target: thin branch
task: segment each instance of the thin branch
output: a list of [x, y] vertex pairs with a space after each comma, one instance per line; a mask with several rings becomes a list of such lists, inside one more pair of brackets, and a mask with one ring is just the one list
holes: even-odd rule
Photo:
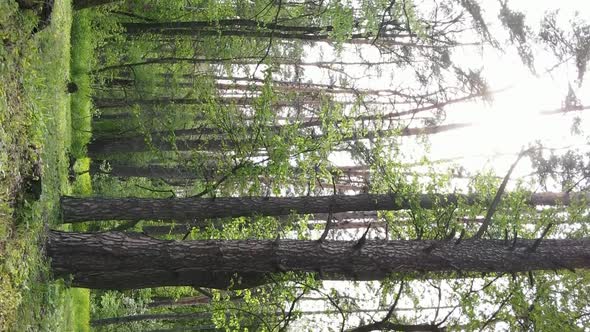
[[550, 229], [553, 225], [552, 223], [549, 223], [542, 233], [540, 237], [537, 239], [535, 241], [532, 246], [528, 249], [528, 252], [531, 253], [535, 252], [539, 246], [543, 238], [546, 236]]
[[371, 228], [372, 223], [370, 222], [367, 227], [367, 228], [361, 237], [353, 247], [353, 248], [355, 251], [359, 250], [363, 247], [366, 242], [368, 233]]
[[160, 193], [169, 193], [171, 194], [171, 198], [175, 198], [176, 196], [175, 192], [171, 189], [158, 189], [146, 187], [139, 184], [135, 184], [135, 186], [141, 189], [147, 190], [151, 192]]
[[206, 290], [201, 287], [195, 287], [194, 289], [198, 291], [200, 293], [210, 298], [211, 299], [213, 298], [213, 294], [210, 292]]
[[333, 225], [332, 216], [332, 212], [329, 212], [324, 231], [318, 241], [320, 244], [324, 241]]
[[283, 326], [279, 329], [279, 332], [285, 331], [285, 330], [288, 326], [292, 318], [292, 314], [294, 310], [296, 304], [306, 292], [308, 288], [304, 288], [301, 294], [295, 298], [292, 302], [287, 315], [284, 321], [284, 322]]
[[383, 323], [389, 320], [392, 316], [398, 303], [402, 293], [403, 289], [405, 285], [405, 282], [402, 280], [400, 284], [400, 287], [397, 294], [393, 304], [392, 304], [387, 313], [381, 321]]
[[492, 217], [496, 210], [501, 199], [501, 197], [504, 192], [509, 179], [514, 169], [520, 160], [529, 150], [521, 150], [514, 163], [512, 164], [502, 182], [492, 202], [480, 227], [477, 232], [473, 237], [475, 239], [480, 239], [487, 230], [491, 223]]
[[[327, 218], [325, 229], [320, 238], [317, 242], [322, 243], [325, 239], [328, 234], [329, 231], [333, 224], [332, 217], [332, 212], [330, 211]], [[336, 176], [332, 175], [333, 193], [334, 196], [338, 195], [337, 194], [337, 189], [335, 181], [335, 177]], [[321, 182], [318, 181], [321, 187], [322, 186]]]
[[515, 291], [511, 291], [503, 300], [497, 310], [491, 315], [489, 319], [486, 320], [486, 321], [480, 329], [480, 331], [484, 331], [488, 324], [489, 324], [494, 321], [496, 317], [502, 309], [507, 303], [513, 295]]
[[[272, 28], [270, 33], [268, 46], [266, 50], [264, 55], [257, 64], [253, 72], [252, 77], [255, 77], [255, 75], [260, 65], [268, 56], [270, 52], [272, 46], [275, 30], [276, 29]], [[279, 0], [277, 8], [277, 11], [273, 21], [273, 26], [277, 26], [278, 20], [282, 5], [282, 0]]]
[[386, 25], [385, 23], [384, 25], [386, 13], [387, 14], [391, 15], [391, 10], [394, 5], [395, 5], [396, 1], [397, 0], [391, 0], [389, 4], [384, 10], [382, 14], [381, 21], [381, 23], [377, 32], [376, 35], [371, 43], [371, 45], [375, 45], [375, 44], [377, 40], [380, 36], [383, 29]]
[[340, 328], [340, 332], [344, 332], [344, 328], [346, 321], [346, 317], [345, 312], [340, 306], [334, 298], [330, 295], [324, 292], [318, 288], [305, 283], [299, 281], [295, 281], [295, 283], [314, 291], [321, 295], [326, 297], [332, 306], [334, 306], [340, 314], [342, 318], [342, 322]]

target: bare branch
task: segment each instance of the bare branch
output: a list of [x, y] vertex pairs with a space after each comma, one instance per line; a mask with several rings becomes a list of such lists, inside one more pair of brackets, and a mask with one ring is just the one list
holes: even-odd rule
[[513, 164], [512, 164], [502, 182], [488, 210], [484, 220], [482, 224], [473, 238], [477, 239], [481, 238], [488, 228], [491, 223], [492, 217], [496, 210], [501, 199], [501, 197], [504, 192], [509, 179], [514, 169], [520, 160], [529, 150], [521, 150], [517, 158]]
[[543, 238], [546, 236], [550, 229], [553, 225], [552, 223], [549, 223], [544, 230], [541, 235], [533, 244], [529, 249], [528, 252], [531, 253], [535, 252], [540, 244]]

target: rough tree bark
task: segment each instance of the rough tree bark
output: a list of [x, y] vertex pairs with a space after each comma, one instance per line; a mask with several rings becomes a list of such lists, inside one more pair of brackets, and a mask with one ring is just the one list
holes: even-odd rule
[[73, 8], [73, 9], [78, 10], [86, 8], [88, 8], [106, 4], [118, 2], [117, 0], [75, 0], [72, 2]]
[[[214, 275], [225, 276], [234, 274], [256, 276], [293, 271], [338, 276], [351, 280], [377, 280], [392, 272], [409, 273], [418, 271], [435, 272], [457, 271], [470, 272], [520, 272], [536, 270], [548, 270], [590, 268], [590, 238], [557, 240], [553, 239], [508, 241], [498, 240], [466, 239], [460, 242], [441, 240], [390, 241], [386, 240], [348, 241], [249, 240], [170, 241], [156, 239], [140, 234], [115, 232], [97, 233], [71, 233], [50, 231], [46, 248], [55, 275], [61, 277], [73, 276], [72, 284], [81, 287], [107, 289], [124, 289], [163, 286], [191, 285], [197, 287], [216, 287], [219, 280], [206, 280]], [[234, 286], [240, 288], [246, 287], [238, 282]]]
[[382, 331], [387, 331], [410, 332], [445, 332], [447, 328], [432, 324], [403, 324], [386, 321], [387, 322], [379, 322], [365, 325], [352, 329], [351, 329], [346, 332], [359, 332]]
[[[163, 199], [135, 198], [87, 198], [61, 197], [61, 204], [63, 221], [67, 223], [88, 221], [111, 220], [182, 220], [249, 216], [273, 216], [288, 215], [292, 213], [304, 214], [331, 213], [357, 211], [398, 210], [410, 209], [415, 205], [407, 199], [393, 194], [373, 194], [285, 197], [235, 197], [213, 198], [185, 198]], [[531, 194], [526, 203], [532, 205], [551, 205], [568, 204], [571, 200], [590, 199], [590, 193], [559, 193], [547, 192]], [[423, 208], [429, 209], [439, 206], [443, 207], [456, 204], [461, 201], [471, 204], [475, 203], [476, 196], [451, 194], [445, 195], [424, 195], [416, 198], [416, 204]]]

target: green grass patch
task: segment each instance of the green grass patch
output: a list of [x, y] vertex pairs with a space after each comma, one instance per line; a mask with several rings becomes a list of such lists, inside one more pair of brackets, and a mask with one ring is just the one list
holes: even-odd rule
[[73, 156], [77, 158], [83, 158], [86, 154], [86, 146], [90, 140], [92, 135], [92, 131], [91, 124], [93, 111], [91, 97], [92, 93], [91, 80], [89, 75], [94, 57], [94, 50], [90, 15], [88, 11], [84, 10], [75, 13], [73, 19], [71, 33], [72, 42], [71, 63], [71, 82], [75, 84], [78, 90], [72, 93], [71, 100], [72, 142], [70, 149]]
[[72, 326], [72, 331], [81, 332], [85, 332], [90, 331], [89, 320], [90, 322], [90, 290], [82, 288], [69, 288], [66, 293], [67, 302], [65, 306], [67, 315], [63, 319], [67, 322], [66, 326]]
[[[70, 48], [71, 4], [70, 0], [55, 0], [50, 25], [37, 33], [31, 34], [32, 29], [38, 22], [35, 11], [19, 9], [15, 0], [0, 1], [0, 111], [0, 295], [0, 331], [84, 331], [77, 326], [88, 326], [87, 316], [88, 304], [78, 295], [70, 295], [66, 283], [52, 280], [48, 263], [42, 251], [45, 241], [45, 230], [50, 227], [59, 229], [59, 196], [72, 190], [68, 181], [68, 150], [72, 143], [70, 115], [70, 97], [66, 90], [67, 84], [70, 80]], [[31, 179], [39, 175], [42, 181], [42, 192], [38, 198], [24, 194]]]
[[80, 158], [82, 159], [77, 159], [73, 167], [74, 172], [78, 174], [72, 184], [72, 193], [78, 196], [90, 196], [93, 192], [92, 188], [92, 184], [91, 177], [89, 171], [91, 159], [89, 158]]

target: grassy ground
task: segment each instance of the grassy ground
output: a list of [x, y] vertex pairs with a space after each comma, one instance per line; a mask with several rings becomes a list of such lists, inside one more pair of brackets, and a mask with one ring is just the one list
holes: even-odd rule
[[85, 146], [87, 145], [91, 137], [92, 106], [90, 97], [91, 93], [91, 83], [88, 73], [91, 69], [91, 62], [93, 49], [91, 25], [88, 11], [77, 11], [73, 19], [71, 33], [72, 50], [71, 65], [71, 81], [76, 84], [78, 91], [72, 95], [71, 102], [72, 137], [71, 154], [76, 158], [84, 158], [86, 154]]
[[[70, 79], [70, 29], [72, 22], [71, 4], [69, 0], [55, 0], [50, 26], [34, 34], [30, 34], [38, 19], [33, 10], [22, 10], [13, 0], [2, 0], [0, 4], [0, 100], [0, 295], [0, 331], [88, 331], [88, 290], [69, 289], [63, 281], [52, 281], [48, 265], [43, 255], [45, 229], [58, 227], [59, 214], [58, 203], [60, 194], [70, 194], [75, 189], [81, 193], [90, 191], [89, 182], [85, 179], [73, 186], [68, 182], [69, 151], [82, 149], [84, 135], [73, 134], [70, 110], [70, 96], [65, 89]], [[41, 176], [42, 190], [40, 197], [35, 194], [35, 180]]]

